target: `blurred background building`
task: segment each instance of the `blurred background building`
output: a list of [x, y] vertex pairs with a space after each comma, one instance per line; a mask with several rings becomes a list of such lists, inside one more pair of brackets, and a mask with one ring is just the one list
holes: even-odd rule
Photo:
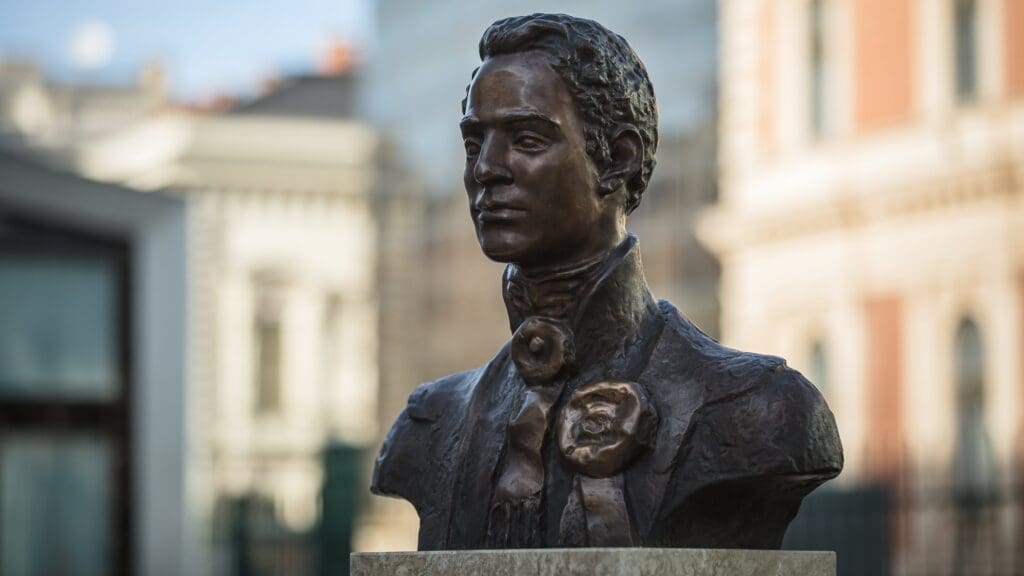
[[835, 486], [844, 488], [879, 484], [888, 494], [890, 568], [897, 574], [1018, 574], [1022, 567], [1021, 457], [1024, 453], [1024, 110], [1024, 2], [1017, 0], [759, 0], [720, 3], [720, 201], [702, 220], [701, 234], [722, 261], [722, 336], [728, 344], [785, 356], [823, 390], [837, 418], [846, 453], [846, 469]]
[[187, 464], [185, 388], [186, 238], [185, 208], [179, 199], [85, 180], [0, 152], [0, 571], [4, 574], [164, 574], [192, 572], [194, 526], [189, 515], [185, 473]]
[[43, 157], [51, 163], [66, 164], [72, 161], [79, 148], [95, 139], [136, 123], [167, 106], [168, 101], [163, 70], [159, 64], [151, 63], [144, 66], [132, 83], [104, 84], [62, 83], [48, 80], [33, 60], [0, 58], [0, 145], [10, 149], [31, 149], [35, 157]]
[[629, 227], [640, 239], [651, 289], [731, 346], [784, 356], [821, 388], [836, 414], [848, 461], [841, 478], [809, 498], [787, 536], [786, 546], [838, 549], [840, 574], [1020, 574], [1024, 567], [1023, 484], [1024, 418], [1024, 0], [656, 0], [634, 5], [609, 0], [485, 1], [312, 0], [241, 7], [186, 0], [173, 6], [94, 0], [55, 13], [26, 0], [12, 0], [0, 15], [0, 574], [343, 574], [349, 550], [414, 549], [418, 521], [408, 503], [368, 496], [368, 474], [380, 440], [417, 383], [486, 363], [509, 336], [499, 285], [501, 265], [486, 261], [475, 242], [461, 182], [464, 154], [457, 125], [482, 30], [498, 18], [541, 10], [594, 18], [627, 38], [647, 66], [658, 96], [661, 139], [654, 178]]
[[[150, 305], [159, 307], [177, 302], [188, 357], [175, 368], [185, 372], [165, 390], [181, 400], [154, 422], [137, 405], [146, 399], [139, 382], [124, 383], [124, 443], [135, 425], [140, 436], [176, 446], [177, 466], [167, 471], [179, 494], [160, 503], [174, 508], [161, 529], [187, 529], [190, 548], [178, 551], [170, 539], [164, 547], [174, 562], [147, 557], [150, 534], [142, 474], [115, 476], [98, 499], [109, 501], [121, 524], [110, 523], [111, 538], [77, 544], [96, 555], [77, 567], [48, 564], [43, 535], [65, 518], [55, 513], [20, 540], [7, 540], [0, 556], [4, 574], [165, 574], [306, 573], [346, 566], [353, 512], [361, 447], [371, 452], [377, 437], [377, 238], [372, 191], [376, 185], [378, 139], [373, 128], [355, 118], [354, 55], [346, 45], [332, 44], [309, 72], [267, 80], [258, 96], [241, 99], [222, 95], [198, 106], [170, 103], [156, 85], [53, 86], [30, 64], [16, 62], [0, 68], [4, 85], [3, 146], [16, 157], [31, 157], [41, 175], [74, 173], [91, 179], [64, 177], [80, 186], [51, 185], [46, 194], [67, 199], [67, 213], [90, 201], [88, 190], [108, 181], [131, 188], [113, 188], [136, 202], [158, 202], [157, 198], [176, 198], [182, 210], [178, 287]], [[101, 319], [79, 317], [50, 327], [51, 315], [10, 318], [2, 358], [19, 366], [27, 361], [17, 334], [27, 326], [55, 331], [58, 347], [78, 345]], [[84, 456], [58, 452], [50, 469], [16, 450], [8, 467], [19, 485], [74, 470]], [[25, 298], [74, 298], [80, 286], [70, 282], [64, 292], [31, 294], [36, 285], [18, 281], [19, 267], [8, 270], [16, 284], [4, 293], [4, 309], [16, 309]], [[34, 511], [29, 504], [10, 507], [3, 534]], [[317, 541], [329, 531], [339, 537], [340, 562]], [[330, 503], [341, 517], [332, 523], [321, 522], [321, 508]], [[6, 182], [12, 193], [31, 194], [19, 181]], [[173, 417], [172, 436], [155, 425]], [[44, 418], [30, 426], [50, 433], [51, 424]], [[4, 217], [20, 217], [20, 210], [2, 205]], [[139, 345], [130, 333], [118, 334], [128, 347]], [[19, 246], [19, 240], [5, 237], [2, 247]], [[120, 294], [124, 306], [130, 306], [133, 294]], [[103, 458], [126, 458], [125, 449]], [[35, 380], [11, 384], [31, 389]]]
[[186, 198], [189, 207], [190, 353], [190, 478], [201, 523], [214, 543], [210, 562], [219, 571], [231, 565], [230, 546], [239, 498], [248, 498], [288, 530], [310, 531], [318, 520], [324, 448], [330, 441], [369, 447], [376, 437], [377, 357], [376, 233], [370, 192], [374, 186], [377, 139], [372, 129], [353, 118], [352, 77], [344, 69], [282, 80], [256, 99], [213, 114], [171, 110], [94, 142], [78, 156], [77, 170], [93, 178], [124, 183], [142, 190], [160, 190]]

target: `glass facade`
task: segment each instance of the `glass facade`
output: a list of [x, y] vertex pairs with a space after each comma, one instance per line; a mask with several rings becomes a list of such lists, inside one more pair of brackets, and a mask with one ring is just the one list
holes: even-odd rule
[[0, 574], [13, 576], [46, 575], [103, 576], [112, 572], [112, 464], [111, 445], [104, 438], [81, 434], [70, 436], [19, 435], [0, 437]]
[[131, 495], [129, 350], [125, 333], [130, 309], [128, 247], [122, 240], [91, 235], [52, 223], [42, 223], [0, 208], [0, 575], [9, 576], [64, 575], [122, 575], [130, 573]]
[[116, 299], [117, 279], [116, 263], [101, 255], [85, 254], [35, 254], [9, 252], [0, 256], [0, 396], [39, 397], [54, 394], [64, 397], [111, 399], [120, 387], [117, 343], [120, 337]]

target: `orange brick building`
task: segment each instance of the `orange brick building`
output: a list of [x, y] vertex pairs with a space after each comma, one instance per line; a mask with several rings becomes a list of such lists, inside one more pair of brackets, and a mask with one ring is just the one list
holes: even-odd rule
[[[956, 555], [961, 495], [1017, 494], [1024, 446], [1024, 102], [1024, 0], [722, 0], [720, 9], [720, 201], [701, 220], [701, 236], [721, 260], [722, 336], [729, 345], [783, 355], [821, 387], [837, 415], [848, 464], [837, 483], [841, 488], [875, 482], [890, 486], [900, 501], [917, 501], [920, 494], [946, 493], [946, 512], [910, 514], [898, 522], [894, 561], [897, 573], [919, 570], [931, 556]], [[1021, 531], [1020, 501], [994, 510], [985, 540], [997, 551], [1013, 549]]]

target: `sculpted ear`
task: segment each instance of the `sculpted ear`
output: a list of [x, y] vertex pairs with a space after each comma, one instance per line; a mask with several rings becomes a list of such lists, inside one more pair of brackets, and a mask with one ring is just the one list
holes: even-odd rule
[[631, 125], [626, 124], [618, 127], [609, 142], [610, 160], [601, 173], [600, 184], [600, 194], [605, 195], [612, 194], [619, 190], [641, 171], [644, 148], [641, 137], [636, 128]]

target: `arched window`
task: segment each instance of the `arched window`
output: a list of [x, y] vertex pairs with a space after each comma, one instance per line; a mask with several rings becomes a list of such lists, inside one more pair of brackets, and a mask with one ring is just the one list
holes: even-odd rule
[[824, 343], [819, 340], [812, 343], [810, 359], [810, 376], [813, 382], [823, 394], [827, 393], [830, 387], [829, 378], [829, 369], [827, 352]]
[[977, 25], [977, 0], [954, 0], [955, 76], [955, 84], [957, 100], [961, 102], [971, 102], [977, 95], [977, 46], [978, 42]]
[[254, 274], [254, 303], [252, 331], [253, 385], [254, 411], [259, 414], [271, 414], [280, 411], [282, 402], [284, 335], [284, 303], [285, 287], [282, 274], [277, 271], [261, 270]]
[[955, 506], [954, 574], [972, 574], [970, 559], [976, 556], [986, 534], [991, 534], [990, 517], [985, 513], [995, 500], [997, 489], [997, 474], [993, 453], [985, 426], [984, 407], [985, 392], [984, 347], [980, 331], [973, 319], [965, 318], [959, 324], [956, 336], [954, 357], [956, 384], [956, 406], [957, 434], [955, 447], [953, 475], [953, 494]]
[[965, 318], [959, 324], [956, 336], [954, 357], [956, 385], [956, 412], [957, 432], [954, 467], [954, 486], [959, 500], [971, 503], [982, 501], [994, 490], [995, 476], [993, 456], [985, 424], [984, 404], [985, 394], [984, 354], [982, 338], [976, 323], [971, 318]]
[[957, 385], [959, 400], [958, 404], [961, 409], [972, 411], [980, 409], [983, 395], [984, 375], [984, 361], [980, 331], [974, 321], [968, 317], [960, 322], [957, 333], [955, 361]]

